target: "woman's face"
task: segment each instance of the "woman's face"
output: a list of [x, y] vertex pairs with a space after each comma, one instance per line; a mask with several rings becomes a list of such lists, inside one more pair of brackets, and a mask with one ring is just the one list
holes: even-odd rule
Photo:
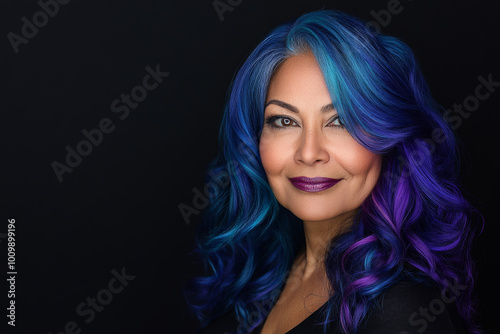
[[[356, 211], [371, 192], [379, 178], [381, 167], [381, 156], [370, 152], [358, 143], [341, 124], [337, 118], [337, 112], [331, 105], [332, 101], [320, 68], [312, 53], [289, 57], [279, 68], [271, 80], [267, 97], [264, 117], [266, 120], [260, 138], [260, 154], [270, 187], [280, 204], [304, 221], [334, 221], [348, 217]], [[314, 185], [302, 184], [289, 180], [298, 177], [305, 177], [309, 178], [320, 177], [335, 179], [325, 183]]]

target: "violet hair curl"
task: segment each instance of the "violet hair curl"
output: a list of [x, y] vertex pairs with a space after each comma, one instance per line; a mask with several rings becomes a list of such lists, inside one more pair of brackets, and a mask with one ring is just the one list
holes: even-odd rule
[[259, 138], [263, 126], [264, 108], [269, 82], [278, 67], [289, 57], [312, 51], [321, 69], [334, 106], [347, 130], [359, 143], [372, 152], [382, 155], [382, 169], [380, 177], [372, 192], [357, 212], [348, 229], [331, 240], [325, 260], [326, 273], [333, 292], [323, 313], [325, 333], [327, 325], [337, 326], [343, 333], [356, 333], [369, 312], [377, 307], [377, 298], [398, 281], [406, 279], [433, 284], [444, 290], [456, 283], [466, 287], [455, 300], [458, 311], [471, 333], [482, 333], [476, 321], [476, 303], [474, 293], [475, 267], [470, 253], [474, 236], [483, 219], [464, 197], [458, 187], [459, 157], [457, 138], [440, 113], [445, 110], [434, 101], [413, 53], [409, 46], [397, 38], [374, 32], [368, 24], [341, 11], [321, 10], [307, 13], [273, 30], [250, 54], [233, 79], [229, 88], [219, 136], [219, 155], [207, 166], [206, 183], [216, 179], [219, 185], [211, 196], [197, 233], [194, 252], [204, 264], [208, 275], [193, 278], [184, 290], [188, 304], [203, 326], [233, 308], [241, 323], [238, 333], [247, 333], [263, 321], [278, 297], [297, 252], [305, 243], [301, 221], [278, 203], [268, 183], [259, 155]]

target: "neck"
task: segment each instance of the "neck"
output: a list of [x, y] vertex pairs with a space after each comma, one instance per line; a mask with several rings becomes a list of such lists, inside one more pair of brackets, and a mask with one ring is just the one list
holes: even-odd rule
[[324, 263], [331, 240], [344, 231], [346, 226], [350, 226], [355, 211], [341, 215], [325, 221], [303, 221], [305, 239], [304, 262], [304, 277], [308, 277], [320, 270], [324, 270]]

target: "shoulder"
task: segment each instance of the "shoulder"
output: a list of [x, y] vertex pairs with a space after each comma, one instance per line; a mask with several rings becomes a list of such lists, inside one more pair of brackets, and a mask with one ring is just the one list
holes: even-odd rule
[[435, 334], [440, 333], [459, 334], [466, 333], [462, 320], [457, 311], [454, 303], [455, 297], [451, 291], [440, 291], [437, 287], [415, 282], [399, 282], [390, 287], [381, 297], [379, 301], [379, 307], [372, 310], [366, 322], [366, 326], [359, 334], [380, 334], [385, 333], [408, 334], [418, 333]]

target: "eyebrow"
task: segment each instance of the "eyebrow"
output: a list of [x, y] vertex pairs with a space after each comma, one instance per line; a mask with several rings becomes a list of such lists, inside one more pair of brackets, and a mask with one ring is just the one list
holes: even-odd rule
[[[271, 104], [274, 104], [286, 109], [287, 109], [295, 113], [299, 113], [299, 112], [298, 108], [285, 102], [278, 100], [272, 99], [274, 100], [270, 100], [265, 106], [264, 109]], [[320, 109], [322, 113], [323, 113], [327, 112], [331, 110], [335, 110], [335, 109], [332, 103], [329, 104], [324, 106]]]

